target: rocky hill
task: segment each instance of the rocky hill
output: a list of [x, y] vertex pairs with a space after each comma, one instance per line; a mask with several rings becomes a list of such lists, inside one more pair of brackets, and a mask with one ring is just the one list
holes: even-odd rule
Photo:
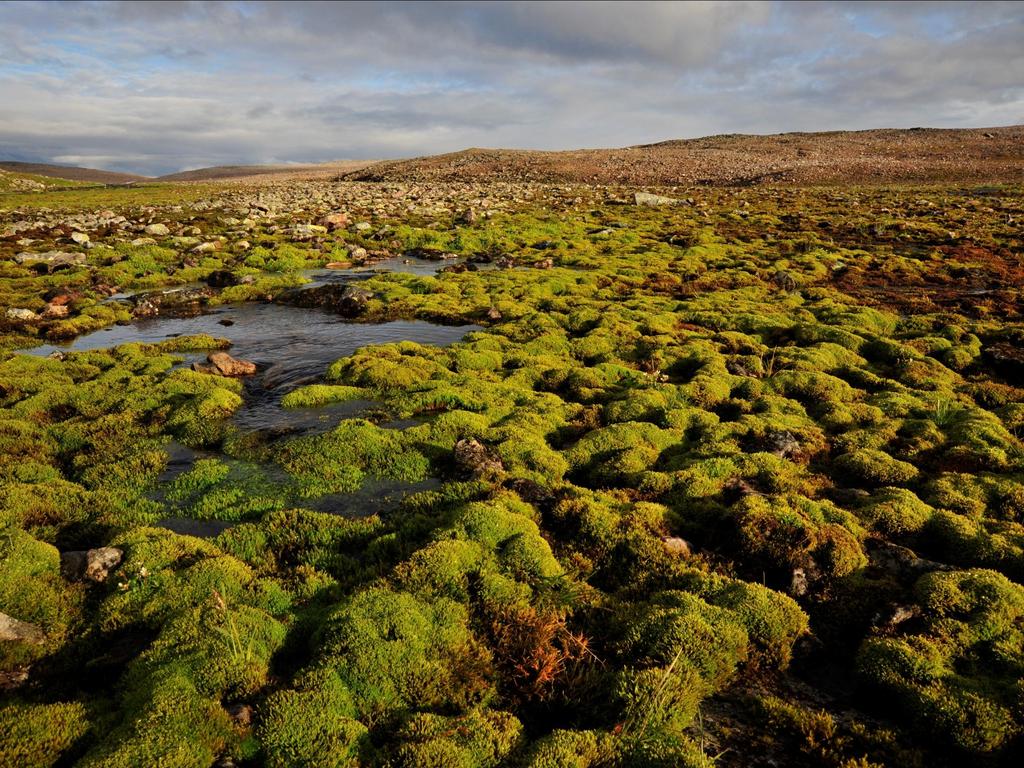
[[103, 184], [122, 184], [148, 180], [143, 176], [81, 167], [9, 161], [0, 161], [0, 169], [14, 173], [25, 174], [76, 181]]
[[1024, 126], [982, 129], [897, 129], [768, 135], [723, 135], [620, 148], [547, 152], [525, 150], [471, 149], [442, 155], [383, 162], [342, 175], [345, 180], [379, 181], [484, 182], [495, 181], [654, 185], [710, 185], [743, 186], [765, 183], [804, 185], [840, 183], [869, 183], [955, 181], [982, 182], [1024, 182]]

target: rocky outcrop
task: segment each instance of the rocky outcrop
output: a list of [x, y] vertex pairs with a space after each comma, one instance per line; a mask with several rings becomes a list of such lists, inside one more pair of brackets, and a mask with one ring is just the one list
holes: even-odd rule
[[0, 613], [0, 641], [15, 642], [20, 642], [37, 645], [45, 643], [45, 634], [42, 629], [33, 624], [19, 620], [4, 613]]

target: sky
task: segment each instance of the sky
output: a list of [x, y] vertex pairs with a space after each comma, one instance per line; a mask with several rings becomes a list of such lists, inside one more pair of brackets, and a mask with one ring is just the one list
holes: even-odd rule
[[0, 2], [0, 158], [77, 165], [153, 175], [212, 165], [407, 157], [478, 147], [553, 149], [613, 147], [722, 133], [766, 133], [887, 127], [983, 127], [1024, 123], [1024, 2], [743, 2], [384, 2], [380, 3], [226, 2]]

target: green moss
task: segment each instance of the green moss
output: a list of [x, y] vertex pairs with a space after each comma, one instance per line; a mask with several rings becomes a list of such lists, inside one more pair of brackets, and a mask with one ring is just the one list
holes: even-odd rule
[[870, 449], [860, 449], [839, 456], [835, 462], [837, 469], [855, 481], [875, 486], [902, 485], [912, 482], [918, 475], [918, 469], [910, 463], [896, 459], [883, 451]]
[[279, 768], [305, 766], [328, 766], [342, 768], [360, 766], [372, 750], [367, 729], [354, 718], [355, 711], [351, 695], [333, 671], [324, 670], [304, 676], [300, 690], [280, 690], [270, 695], [261, 707], [256, 731], [267, 765]]
[[399, 744], [385, 764], [399, 768], [487, 768], [502, 764], [518, 744], [522, 736], [522, 726], [514, 716], [505, 712], [475, 710], [461, 717], [445, 717], [433, 714], [419, 714], [412, 717], [402, 725], [396, 734]]
[[81, 591], [69, 585], [61, 578], [59, 553], [53, 546], [37, 540], [17, 528], [9, 527], [0, 530], [0, 611], [20, 621], [35, 625], [45, 634], [41, 644], [7, 641], [0, 645], [0, 670], [35, 659], [60, 646], [77, 614]]
[[374, 587], [360, 593], [330, 615], [321, 632], [322, 654], [353, 694], [360, 718], [373, 722], [388, 714], [410, 708], [464, 708], [487, 699], [491, 691], [488, 653], [475, 642], [468, 628], [468, 616], [462, 606], [445, 598], [428, 604], [408, 594]]
[[85, 706], [78, 702], [65, 702], [50, 704], [10, 703], [0, 709], [0, 767], [5, 768], [47, 768], [59, 762], [62, 756], [69, 752], [78, 740], [85, 735], [90, 725]]
[[301, 387], [288, 393], [282, 398], [281, 405], [285, 408], [296, 408], [313, 407], [364, 398], [365, 394], [361, 388], [338, 385], [330, 385], [314, 384]]

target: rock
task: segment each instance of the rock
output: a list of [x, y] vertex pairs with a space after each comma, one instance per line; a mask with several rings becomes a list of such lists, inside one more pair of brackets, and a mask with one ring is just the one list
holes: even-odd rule
[[533, 266], [538, 269], [551, 269], [554, 265], [553, 259], [549, 258], [546, 258], [534, 263]]
[[877, 625], [883, 625], [890, 628], [894, 627], [916, 617], [919, 613], [919, 607], [912, 605], [908, 605], [894, 604], [889, 606], [884, 610], [875, 615], [874, 622]]
[[45, 643], [45, 634], [42, 629], [32, 624], [20, 620], [0, 612], [0, 641], [21, 642], [38, 645]]
[[365, 262], [368, 257], [368, 253], [366, 249], [358, 246], [353, 246], [348, 249], [349, 258], [354, 262]]
[[355, 226], [355, 230], [364, 232], [372, 229], [372, 225], [368, 222], [362, 221], [364, 222], [358, 222]]
[[681, 537], [664, 537], [662, 541], [667, 552], [674, 555], [678, 555], [683, 556], [688, 555], [692, 552], [690, 543]]
[[866, 544], [870, 558], [871, 565], [898, 577], [916, 578], [925, 573], [936, 571], [948, 571], [955, 570], [953, 566], [921, 558], [909, 548], [881, 540], [869, 539]]
[[277, 300], [284, 303], [302, 307], [318, 307], [338, 314], [347, 318], [355, 318], [365, 312], [367, 303], [375, 295], [371, 292], [355, 285], [328, 284], [311, 288], [289, 291], [280, 295]]
[[504, 256], [499, 258], [494, 262], [497, 267], [501, 269], [511, 269], [515, 267], [516, 263], [513, 258], [508, 256]]
[[504, 486], [518, 494], [522, 500], [532, 504], [548, 504], [555, 499], [554, 494], [547, 488], [535, 481], [525, 478], [514, 478], [505, 482]]
[[791, 273], [783, 270], [778, 270], [773, 277], [774, 284], [781, 290], [785, 292], [790, 293], [797, 289], [797, 281]]
[[221, 242], [204, 242], [197, 245], [190, 250], [191, 253], [201, 254], [213, 252], [219, 250], [221, 246]]
[[41, 317], [45, 319], [60, 319], [68, 317], [70, 313], [70, 308], [64, 304], [57, 304], [52, 302], [47, 305], [42, 314]]
[[157, 241], [151, 237], [143, 237], [131, 240], [131, 245], [137, 247], [153, 245], [157, 245]]
[[799, 597], [806, 595], [808, 590], [808, 579], [805, 569], [801, 568], [795, 568], [792, 572], [791, 582], [789, 589], [790, 594], [794, 596]]
[[90, 242], [90, 237], [87, 233], [79, 232], [73, 232], [70, 237], [72, 241], [78, 244], [83, 245]]
[[339, 212], [335, 212], [324, 216], [320, 219], [319, 224], [324, 227], [330, 232], [346, 227], [348, 224], [348, 217], [345, 213]]
[[454, 459], [457, 469], [463, 474], [473, 477], [482, 477], [491, 476], [502, 473], [504, 469], [502, 462], [490, 449], [475, 439], [465, 438], [457, 442], [454, 447]]
[[154, 237], [161, 237], [169, 235], [170, 231], [166, 224], [159, 223], [151, 224], [145, 227], [144, 232], [146, 235]]
[[638, 206], [655, 206], [676, 204], [680, 201], [674, 198], [643, 192], [638, 192], [634, 194], [634, 203]]
[[314, 237], [327, 233], [327, 227], [318, 225], [306, 224], [298, 224], [289, 229], [289, 235], [293, 240], [302, 241], [312, 240]]
[[458, 215], [455, 219], [455, 224], [460, 225], [466, 225], [470, 226], [476, 223], [478, 219], [477, 215], [474, 209], [470, 207]]
[[205, 282], [212, 287], [221, 288], [237, 285], [239, 284], [239, 279], [234, 273], [229, 270], [215, 270], [206, 277]]
[[136, 295], [130, 298], [135, 305], [132, 316], [139, 317], [150, 317], [161, 315], [193, 316], [198, 314], [202, 311], [202, 307], [213, 294], [212, 290], [206, 286], [201, 288], [181, 288]]
[[66, 267], [86, 264], [86, 255], [82, 253], [71, 253], [59, 251], [49, 251], [44, 253], [34, 253], [24, 252], [16, 254], [15, 261], [20, 264], [26, 264], [39, 263], [47, 265], [50, 271]]
[[340, 270], [348, 269], [352, 267], [352, 263], [348, 261], [335, 261], [333, 262], [329, 262], [325, 265], [325, 269]]
[[18, 689], [27, 682], [29, 678], [30, 666], [24, 665], [5, 670], [0, 672], [0, 691], [9, 691]]
[[38, 314], [32, 310], [25, 308], [10, 308], [6, 310], [6, 319], [21, 322], [29, 322], [40, 319]]
[[234, 377], [251, 375], [256, 373], [257, 368], [255, 364], [251, 362], [235, 358], [225, 352], [215, 352], [208, 355], [208, 360], [220, 375]]
[[62, 553], [60, 558], [62, 575], [70, 581], [88, 580], [97, 583], [103, 583], [108, 577], [111, 570], [121, 563], [123, 556], [122, 550], [114, 547], [102, 547], [83, 551], [70, 551]]
[[489, 321], [495, 322], [500, 321], [503, 317], [502, 313], [495, 307], [491, 307], [487, 312], [486, 316]]
[[252, 722], [254, 718], [255, 712], [254, 708], [248, 704], [241, 703], [227, 706], [225, 709], [233, 721], [238, 725], [242, 727], [248, 727]]
[[999, 342], [987, 346], [984, 350], [984, 355], [996, 370], [1015, 384], [1024, 383], [1024, 348], [1005, 342]]
[[769, 453], [782, 458], [790, 458], [800, 453], [801, 445], [790, 432], [773, 430], [768, 433], [765, 438], [764, 450]]

